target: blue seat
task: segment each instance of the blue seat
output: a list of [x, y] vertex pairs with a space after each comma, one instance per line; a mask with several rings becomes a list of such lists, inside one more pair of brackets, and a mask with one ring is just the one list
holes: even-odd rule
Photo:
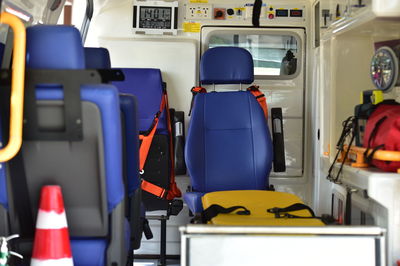
[[[40, 189], [43, 184], [57, 184], [62, 187], [71, 240], [74, 265], [126, 265], [129, 247], [129, 227], [125, 218], [125, 192], [123, 179], [121, 126], [119, 92], [114, 86], [103, 84], [89, 84], [80, 86], [82, 114], [82, 139], [77, 141], [52, 139], [44, 140], [24, 140], [22, 150], [23, 159], [31, 203], [32, 213], [36, 214]], [[85, 58], [79, 31], [73, 27], [40, 25], [27, 28], [27, 69], [85, 69]], [[39, 126], [44, 131], [56, 131], [63, 128], [63, 108], [64, 90], [59, 84], [37, 84], [36, 93]], [[18, 224], [12, 214], [10, 220], [11, 232], [18, 232]], [[11, 199], [0, 202], [6, 207]]]
[[[154, 118], [154, 115], [159, 111], [161, 99], [163, 95], [163, 83], [160, 69], [140, 68], [121, 68], [122, 72], [124, 73], [125, 79], [124, 81], [118, 81], [112, 82], [118, 89], [122, 93], [132, 94], [136, 96], [138, 100], [139, 120], [139, 132], [145, 132], [150, 128]], [[165, 110], [161, 115], [159, 124], [156, 132], [160, 134], [168, 134], [168, 128]]]
[[[249, 91], [233, 91], [229, 92], [220, 92], [200, 93], [195, 96], [185, 150], [185, 157], [193, 191], [185, 194], [184, 199], [193, 213], [198, 213], [202, 211], [201, 198], [206, 192], [232, 190], [265, 190], [269, 185], [268, 179], [272, 162], [272, 144], [267, 122], [261, 107], [254, 96]], [[200, 84], [249, 84], [254, 81], [252, 55], [244, 49], [233, 47], [219, 47], [207, 50], [202, 56], [200, 64]]]
[[[138, 154], [138, 129], [138, 105], [136, 97], [131, 93], [120, 93], [120, 105], [124, 120], [123, 126], [124, 132], [124, 144], [126, 159], [124, 166], [126, 180], [128, 187], [128, 194], [132, 195], [135, 190], [139, 188], [140, 184], [138, 165], [139, 161]], [[111, 64], [109, 51], [105, 48], [87, 47], [84, 48], [86, 68], [91, 69], [111, 69]]]
[[[160, 110], [161, 103], [164, 96], [165, 84], [162, 79], [161, 72], [159, 69], [145, 68], [121, 68], [125, 78], [124, 81], [113, 81], [112, 83], [118, 88], [121, 93], [126, 93], [135, 95], [138, 99], [139, 121], [139, 132], [143, 135], [147, 135], [152, 127], [155, 116]], [[154, 137], [151, 143], [151, 147], [144, 168], [144, 173], [142, 177], [145, 181], [153, 184], [164, 191], [175, 192], [175, 195], [180, 195], [180, 191], [176, 186], [172, 186], [170, 180], [174, 174], [171, 168], [171, 151], [170, 134], [168, 129], [167, 106], [161, 113]], [[171, 202], [179, 207], [174, 209], [178, 210], [182, 202], [178, 200], [172, 200], [164, 198], [160, 195], [155, 195], [147, 190], [142, 186], [143, 193], [142, 198], [147, 211], [162, 210], [171, 210]]]
[[[120, 104], [122, 115], [123, 134], [124, 166], [124, 172], [125, 182], [127, 185], [127, 193], [129, 196], [129, 200], [127, 204], [127, 216], [130, 222], [132, 246], [133, 249], [139, 249], [143, 231], [143, 229], [147, 223], [145, 219], [145, 212], [143, 204], [141, 204], [140, 177], [139, 176], [139, 157], [138, 150], [139, 146], [138, 127], [138, 105], [136, 97], [132, 94], [120, 93]], [[94, 69], [110, 69], [111, 67], [110, 54], [106, 48], [84, 47], [85, 55], [86, 67]]]

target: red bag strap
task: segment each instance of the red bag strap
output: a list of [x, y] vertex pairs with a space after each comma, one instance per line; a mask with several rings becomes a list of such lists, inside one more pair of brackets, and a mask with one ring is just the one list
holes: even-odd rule
[[256, 99], [260, 105], [261, 109], [262, 108], [266, 119], [268, 119], [268, 107], [266, 102], [266, 98], [264, 94], [259, 90], [259, 86], [253, 85], [246, 89], [256, 98]]

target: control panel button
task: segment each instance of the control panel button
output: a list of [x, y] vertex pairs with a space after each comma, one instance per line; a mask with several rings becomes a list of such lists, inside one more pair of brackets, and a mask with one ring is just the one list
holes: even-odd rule
[[224, 20], [226, 15], [226, 9], [220, 8], [214, 8], [214, 19], [219, 20]]
[[275, 15], [274, 17], [274, 14], [269, 14], [268, 17], [270, 19], [274, 19]]
[[230, 9], [227, 9], [227, 14], [231, 16], [234, 15], [235, 12], [234, 11], [232, 8], [228, 8]]

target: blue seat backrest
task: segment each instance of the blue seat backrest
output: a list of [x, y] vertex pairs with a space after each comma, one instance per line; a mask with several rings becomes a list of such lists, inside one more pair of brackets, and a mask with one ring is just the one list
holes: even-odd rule
[[253, 61], [250, 53], [244, 49], [236, 47], [217, 47], [215, 48], [209, 49], [202, 55], [200, 66], [200, 80], [202, 84], [251, 84], [254, 80], [254, 72]]
[[[81, 86], [83, 141], [25, 141], [22, 148], [31, 198], [34, 202], [38, 189], [43, 183], [56, 182], [62, 186], [71, 240], [74, 265], [110, 265], [115, 263], [119, 265], [126, 261], [123, 244], [127, 244], [124, 234], [129, 235], [129, 230], [125, 229], [124, 206], [125, 191], [123, 179], [122, 163], [121, 116], [118, 90], [114, 86], [106, 84], [90, 84]], [[73, 27], [61, 26], [39, 25], [27, 28], [27, 69], [85, 69], [85, 59], [79, 31]], [[40, 85], [36, 87], [36, 96], [43, 115], [46, 111], [43, 107], [57, 109], [57, 103], [63, 100], [63, 89], [58, 85]], [[63, 117], [54, 116], [54, 121]], [[50, 116], [55, 114], [47, 112]]]
[[107, 69], [111, 68], [111, 65], [109, 51], [105, 48], [100, 48], [86, 47], [84, 48], [85, 56], [86, 68], [91, 69]]
[[[121, 92], [135, 95], [138, 101], [139, 119], [139, 131], [144, 132], [148, 130], [151, 127], [154, 117], [159, 110], [163, 92], [163, 83], [161, 73], [159, 69], [131, 68], [122, 68], [125, 77], [125, 81], [120, 81], [112, 82], [118, 89]], [[167, 125], [166, 112], [164, 111], [161, 116], [157, 129], [157, 133], [162, 134], [168, 134], [168, 129]]]
[[[126, 156], [125, 169], [127, 177], [128, 192], [130, 196], [140, 185], [139, 171], [138, 144], [138, 119], [137, 102], [136, 97], [130, 94], [120, 94], [120, 98], [121, 110], [124, 116], [124, 127]], [[110, 55], [108, 49], [104, 48], [86, 47], [84, 48], [85, 56], [86, 68], [91, 69], [111, 69], [111, 64]]]
[[2, 61], [4, 56], [5, 45], [6, 44], [0, 43], [0, 66], [2, 65]]
[[[27, 28], [27, 59], [26, 63], [28, 69], [85, 69], [85, 63], [84, 50], [82, 46], [79, 31], [68, 26], [57, 26], [39, 25]], [[120, 163], [122, 154], [121, 139], [121, 130], [119, 112], [119, 104], [118, 93], [113, 86], [107, 85], [101, 85], [105, 90], [102, 92], [95, 89], [91, 86], [87, 85], [81, 92], [81, 97], [83, 101], [90, 101], [106, 109], [102, 113], [103, 133], [105, 153], [105, 160], [108, 208], [110, 212], [124, 197], [124, 191], [122, 179], [122, 168]], [[44, 88], [37, 87], [37, 97], [43, 99], [48, 99], [61, 100], [63, 96], [62, 89], [54, 86], [54, 90], [48, 90], [47, 86]], [[115, 107], [118, 107], [118, 112], [114, 112]]]
[[[267, 123], [262, 110], [254, 96], [250, 92], [244, 91], [222, 92], [200, 93], [195, 98], [185, 151], [185, 156], [194, 191], [205, 192], [224, 190], [265, 189], [268, 185], [268, 178], [272, 162], [272, 145]], [[200, 80], [202, 84], [250, 84], [253, 80], [253, 62], [250, 53], [243, 49], [231, 47], [221, 47], [207, 50], [202, 57], [200, 65]], [[228, 62], [220, 59], [229, 58]]]

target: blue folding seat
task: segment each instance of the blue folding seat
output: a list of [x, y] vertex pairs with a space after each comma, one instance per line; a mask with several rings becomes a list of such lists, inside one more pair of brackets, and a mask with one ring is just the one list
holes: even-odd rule
[[[120, 93], [120, 101], [122, 124], [123, 129], [124, 173], [125, 182], [127, 186], [126, 190], [129, 197], [127, 204], [127, 217], [129, 218], [131, 225], [131, 229], [132, 249], [139, 249], [143, 230], [147, 230], [146, 236], [151, 235], [147, 220], [145, 218], [144, 207], [141, 203], [141, 197], [139, 171], [139, 155], [138, 150], [139, 146], [138, 127], [138, 118], [137, 101], [135, 96], [131, 94]], [[112, 71], [109, 51], [106, 48], [84, 47], [86, 68], [91, 69], [100, 69]]]
[[[124, 75], [124, 81], [117, 81], [111, 82], [123, 93], [127, 93], [135, 95], [138, 99], [139, 121], [139, 131], [142, 137], [141, 150], [142, 152], [144, 147], [149, 147], [144, 165], [143, 153], [141, 153], [141, 162], [143, 167], [141, 175], [142, 200], [147, 211], [165, 210], [167, 215], [148, 216], [149, 219], [157, 219], [161, 221], [160, 259], [161, 266], [165, 264], [166, 254], [166, 221], [170, 215], [177, 215], [181, 210], [183, 206], [182, 200], [173, 198], [181, 196], [181, 192], [177, 187], [174, 178], [173, 160], [172, 145], [173, 145], [168, 116], [169, 115], [166, 91], [166, 85], [162, 80], [161, 71], [157, 69], [129, 68], [121, 68]], [[143, 145], [147, 140], [143, 138], [151, 139], [149, 146]], [[155, 137], [151, 137], [153, 132]]]
[[[185, 158], [192, 186], [192, 191], [185, 194], [184, 199], [193, 213], [200, 213], [202, 209], [201, 197], [207, 192], [233, 190], [266, 190], [269, 185], [268, 179], [272, 163], [272, 144], [267, 122], [262, 109], [254, 96], [248, 91], [230, 91], [228, 92], [219, 92], [199, 93], [195, 95], [185, 150]], [[252, 56], [247, 50], [235, 47], [218, 47], [209, 49], [203, 54], [200, 64], [200, 82], [205, 85], [220, 84], [251, 84], [254, 80]]]
[[[171, 168], [171, 144], [168, 120], [167, 103], [160, 111], [161, 103], [165, 98], [166, 86], [162, 79], [161, 73], [159, 69], [131, 68], [121, 68], [125, 78], [124, 81], [116, 81], [112, 82], [121, 92], [135, 95], [138, 99], [139, 121], [139, 131], [142, 136], [148, 135], [155, 124], [155, 116], [159, 115], [159, 119], [146, 162], [144, 165], [144, 172], [142, 176], [145, 186], [142, 182], [143, 197], [143, 201], [147, 210], [151, 211], [156, 210], [171, 210], [171, 206], [181, 201], [177, 200], [171, 201], [174, 196], [180, 196], [180, 192], [174, 181], [174, 174]], [[157, 187], [154, 194], [145, 187]], [[177, 211], [178, 213], [181, 208], [178, 203]]]
[[3, 206], [8, 207], [11, 233], [22, 232], [22, 238], [30, 236], [24, 235], [20, 216], [16, 207], [19, 199], [29, 201], [28, 210], [36, 217], [40, 187], [47, 184], [59, 184], [62, 188], [71, 239], [72, 252], [75, 265], [125, 265], [128, 257], [129, 245], [129, 226], [125, 217], [125, 196], [122, 163], [122, 142], [120, 101], [118, 90], [112, 85], [89, 82], [78, 87], [78, 98], [71, 101], [81, 109], [81, 117], [75, 120], [74, 129], [69, 128], [67, 100], [68, 89], [72, 88], [69, 83], [70, 79], [86, 78], [87, 73], [91, 76], [94, 72], [84, 72], [85, 66], [84, 52], [79, 31], [72, 27], [39, 25], [27, 28], [27, 51], [28, 87], [38, 73], [47, 79], [46, 71], [52, 71], [52, 82], [39, 81], [34, 87], [33, 96], [37, 101], [26, 101], [27, 106], [34, 104], [36, 115], [25, 113], [24, 142], [19, 156], [23, 156], [21, 165], [24, 169], [28, 195], [13, 196], [15, 182], [10, 182], [13, 177], [13, 159], [8, 165], [11, 175], [7, 180], [8, 194], [7, 200], [2, 202]]

